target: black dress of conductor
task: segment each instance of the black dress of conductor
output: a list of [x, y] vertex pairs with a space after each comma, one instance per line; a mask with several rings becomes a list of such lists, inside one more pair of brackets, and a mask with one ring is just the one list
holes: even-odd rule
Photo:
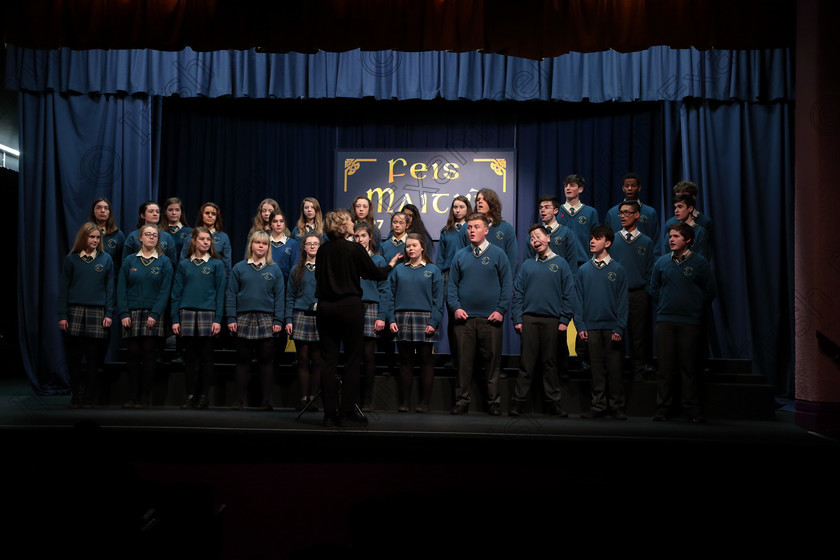
[[[324, 364], [321, 382], [325, 426], [365, 426], [368, 419], [356, 413], [356, 406], [360, 399], [360, 370], [364, 328], [364, 310], [360, 277], [377, 281], [385, 280], [400, 254], [394, 257], [387, 267], [377, 268], [363, 246], [346, 238], [353, 233], [353, 223], [348, 210], [337, 210], [327, 214], [324, 221], [325, 233], [330, 240], [319, 248], [316, 258], [316, 323], [319, 334]], [[343, 375], [341, 407], [339, 412], [338, 389], [336, 377], [340, 347], [343, 341], [346, 359]]]

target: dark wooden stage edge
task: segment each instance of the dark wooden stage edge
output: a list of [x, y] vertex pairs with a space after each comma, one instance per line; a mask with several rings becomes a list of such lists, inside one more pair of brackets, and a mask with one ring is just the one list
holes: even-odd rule
[[[742, 542], [754, 550], [769, 546], [744, 525], [769, 518], [792, 498], [830, 503], [836, 495], [835, 473], [840, 462], [840, 444], [793, 425], [793, 410], [781, 410], [769, 421], [715, 420], [699, 425], [681, 421], [658, 423], [634, 415], [627, 421], [563, 419], [536, 413], [512, 419], [475, 412], [462, 416], [374, 411], [367, 430], [320, 427], [321, 414], [307, 414], [297, 423], [294, 409], [235, 412], [221, 406], [202, 411], [166, 406], [134, 411], [114, 406], [68, 410], [66, 396], [38, 397], [21, 381], [0, 383], [0, 433], [6, 452], [0, 469], [6, 482], [0, 524], [22, 542], [38, 543], [38, 550], [83, 550], [87, 557], [147, 558], [153, 555], [211, 558], [375, 558], [448, 556], [458, 550], [493, 555], [510, 546], [522, 553], [583, 550], [606, 537], [629, 552], [692, 543], [692, 549], [713, 551]], [[778, 512], [786, 518], [785, 534], [812, 527], [815, 517]]]

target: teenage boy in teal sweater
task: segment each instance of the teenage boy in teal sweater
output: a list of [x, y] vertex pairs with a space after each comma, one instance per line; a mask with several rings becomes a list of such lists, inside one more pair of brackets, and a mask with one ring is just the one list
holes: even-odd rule
[[[558, 198], [552, 195], [542, 195], [538, 201], [538, 211], [542, 224], [549, 234], [550, 238], [550, 250], [555, 254], [561, 257], [567, 262], [572, 274], [576, 274], [578, 267], [577, 259], [578, 253], [578, 243], [577, 238], [573, 231], [566, 226], [561, 224], [557, 219], [561, 204]], [[526, 248], [526, 260], [535, 257], [536, 253], [531, 243]]]
[[551, 237], [544, 225], [536, 224], [529, 229], [529, 243], [536, 256], [525, 260], [519, 270], [514, 284], [512, 318], [516, 332], [521, 335], [521, 352], [519, 372], [508, 412], [510, 416], [519, 416], [524, 408], [532, 381], [539, 371], [542, 377], [547, 413], [564, 418], [569, 415], [561, 408], [561, 396], [558, 369], [566, 365], [557, 362], [558, 346], [566, 344], [566, 331], [573, 314], [576, 296], [574, 277], [565, 259], [552, 251]]
[[679, 371], [682, 379], [682, 407], [692, 422], [704, 422], [699, 396], [699, 369], [697, 363], [698, 356], [701, 351], [701, 329], [703, 313], [714, 297], [714, 281], [708, 260], [692, 250], [694, 229], [686, 223], [676, 223], [667, 228], [671, 252], [659, 258], [654, 267], [651, 279], [650, 290], [657, 307], [657, 318], [656, 333], [659, 365], [657, 395], [657, 410], [652, 419], [656, 421], [666, 421], [670, 413], [673, 399], [671, 388], [672, 377]]
[[684, 193], [680, 193], [673, 196], [674, 217], [668, 220], [665, 225], [666, 231], [663, 243], [664, 250], [662, 254], [668, 254], [671, 250], [669, 237], [667, 230], [670, 226], [676, 223], [685, 223], [693, 228], [691, 248], [692, 252], [701, 254], [709, 261], [711, 257], [711, 245], [708, 231], [695, 220], [694, 215], [696, 200], [691, 195]]
[[580, 338], [588, 343], [591, 362], [592, 384], [592, 396], [591, 411], [582, 413], [581, 418], [600, 418], [610, 414], [617, 420], [627, 420], [622, 374], [623, 342], [628, 313], [628, 293], [626, 272], [618, 262], [610, 257], [609, 249], [614, 240], [614, 232], [607, 226], [597, 226], [591, 229], [589, 246], [592, 258], [580, 267], [576, 281], [580, 302], [580, 312], [575, 316]]
[[454, 310], [456, 341], [458, 348], [458, 370], [454, 404], [451, 414], [464, 414], [468, 412], [475, 354], [478, 349], [484, 365], [487, 384], [488, 414], [501, 415], [499, 384], [501, 369], [502, 323], [511, 301], [512, 285], [512, 266], [505, 251], [489, 242], [487, 238], [489, 231], [488, 219], [483, 213], [474, 213], [467, 218], [467, 232], [470, 244], [456, 253], [450, 268], [449, 283], [447, 297], [450, 308]]
[[648, 350], [651, 338], [650, 310], [651, 304], [649, 293], [651, 272], [655, 261], [653, 240], [638, 229], [640, 207], [638, 202], [630, 200], [620, 203], [618, 214], [621, 226], [610, 249], [610, 255], [623, 266], [627, 275], [629, 304], [628, 323], [628, 332], [631, 344], [630, 348], [635, 381], [644, 381], [645, 368], [648, 362]]
[[588, 260], [588, 250], [591, 228], [599, 224], [599, 219], [597, 211], [594, 207], [585, 205], [580, 201], [580, 197], [584, 190], [585, 179], [577, 174], [571, 174], [564, 179], [564, 192], [566, 201], [560, 208], [557, 220], [562, 224], [570, 228], [576, 235], [578, 243], [578, 265], [582, 264]]
[[[639, 215], [636, 220], [636, 228], [652, 240], [660, 240], [660, 223], [657, 212], [652, 206], [643, 204], [639, 198], [642, 188], [640, 178], [636, 173], [631, 172], [624, 175], [622, 189], [625, 200], [608, 210], [605, 221], [616, 233], [623, 227], [620, 212], [622, 204], [626, 202], [636, 202], [639, 207]], [[656, 253], [657, 258], [662, 253]]]

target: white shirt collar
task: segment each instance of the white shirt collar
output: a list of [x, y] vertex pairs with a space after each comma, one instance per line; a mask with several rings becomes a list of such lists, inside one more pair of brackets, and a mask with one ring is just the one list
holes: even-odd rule
[[[485, 238], [485, 239], [479, 246], [478, 244], [479, 251], [479, 255], [483, 254], [487, 249], [490, 245], [490, 241]], [[470, 249], [473, 253], [474, 255], [475, 247], [473, 244], [470, 244]]]
[[[154, 250], [150, 258], [158, 258], [160, 257], [159, 253], [155, 250]], [[141, 248], [136, 254], [138, 257], [145, 258]]]
[[[604, 264], [604, 266], [608, 265], [611, 261], [612, 260], [609, 254], [607, 254], [604, 259], [600, 259]], [[593, 255], [590, 259], [594, 261], [597, 260]]]
[[577, 213], [584, 205], [579, 199], [577, 205], [573, 206], [569, 205], [568, 201], [562, 205], [568, 211], [573, 213]]
[[196, 257], [194, 252], [190, 257], [191, 262], [192, 261], [197, 258], [200, 260], [202, 260], [206, 263], [210, 260], [210, 256], [209, 252], [202, 257]]
[[631, 240], [636, 240], [634, 239], [638, 238], [641, 234], [637, 226], [637, 228], [630, 232], [623, 228], [620, 230], [619, 234], [622, 238], [626, 240], [626, 237], [629, 232], [631, 236]]

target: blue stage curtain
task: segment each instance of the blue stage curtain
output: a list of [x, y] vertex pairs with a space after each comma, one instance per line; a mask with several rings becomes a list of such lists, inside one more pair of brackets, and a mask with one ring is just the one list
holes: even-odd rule
[[36, 93], [20, 92], [19, 105], [22, 126], [21, 149], [19, 215], [20, 241], [17, 273], [21, 292], [18, 299], [21, 351], [24, 365], [34, 387], [41, 395], [66, 391], [68, 375], [58, 323], [56, 304], [59, 277], [64, 256], [68, 253], [80, 225], [86, 221], [94, 199], [104, 195], [111, 200], [120, 228], [127, 233], [135, 229], [138, 208], [141, 202], [157, 197], [159, 129], [155, 122], [159, 117], [160, 100], [146, 96], [67, 96], [54, 93]]
[[662, 46], [638, 52], [620, 53], [613, 51], [569, 54], [538, 61], [480, 53], [366, 51], [272, 54], [242, 51], [195, 52], [188, 48], [177, 52], [144, 50], [76, 51], [65, 49], [49, 51], [25, 49], [9, 45], [6, 57], [6, 85], [8, 89], [70, 93], [139, 94], [188, 97], [319, 98], [431, 99], [581, 101], [678, 101], [688, 97], [724, 101], [790, 99], [793, 95], [793, 57], [791, 49], [740, 51], [673, 49]]
[[[720, 293], [715, 307], [714, 356], [754, 359], [755, 369], [785, 392], [792, 381], [792, 233], [783, 201], [792, 199], [792, 57], [788, 50], [741, 52], [675, 50], [659, 47], [640, 53], [571, 54], [539, 62], [470, 53], [366, 53], [265, 55], [249, 51], [163, 53], [152, 51], [32, 51], [8, 47], [6, 85], [21, 90], [20, 237], [21, 337], [26, 369], [36, 389], [46, 393], [66, 382], [54, 307], [58, 266], [95, 196], [110, 196], [122, 230], [133, 231], [139, 202], [177, 195], [185, 200], [190, 221], [201, 203], [211, 199], [221, 204], [236, 260], [242, 257], [247, 229], [260, 199], [273, 195], [295, 221], [301, 197], [314, 195], [331, 210], [335, 148], [517, 148], [519, 205], [503, 212], [508, 219], [516, 218], [520, 249], [525, 245], [524, 229], [536, 219], [535, 200], [543, 192], [562, 194], [562, 178], [571, 171], [588, 179], [584, 199], [602, 214], [620, 198], [620, 179], [630, 169], [643, 176], [643, 200], [659, 209], [663, 223], [670, 215], [671, 185], [685, 177], [701, 186], [700, 207], [716, 221], [714, 253]], [[635, 103], [580, 103], [583, 99]], [[515, 340], [506, 340], [505, 352], [515, 351]], [[249, 97], [262, 99], [205, 99], [215, 97]]]
[[774, 384], [780, 394], [793, 394], [794, 278], [793, 258], [794, 252], [793, 204], [795, 199], [793, 157], [793, 104], [786, 102], [762, 104], [740, 102], [732, 103], [693, 100], [682, 103], [665, 103], [664, 108], [665, 152], [665, 187], [687, 178], [701, 186], [698, 208], [714, 219], [713, 260], [717, 283], [717, 297], [713, 306], [714, 336], [710, 338], [714, 356], [752, 358], [755, 371]]

